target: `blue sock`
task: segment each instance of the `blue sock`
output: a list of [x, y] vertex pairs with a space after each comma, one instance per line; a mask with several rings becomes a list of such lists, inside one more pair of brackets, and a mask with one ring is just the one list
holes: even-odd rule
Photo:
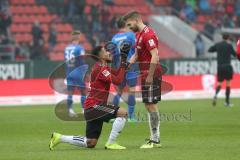
[[135, 96], [133, 95], [129, 95], [128, 100], [128, 115], [130, 119], [134, 118], [135, 111], [135, 107], [134, 107], [136, 102], [135, 101]]
[[132, 119], [135, 118], [134, 115], [134, 111], [135, 107], [133, 106], [128, 105], [128, 118]]
[[68, 109], [72, 108], [72, 102], [73, 104], [72, 95], [68, 95], [67, 100], [67, 105]]
[[86, 96], [84, 95], [81, 96], [81, 102], [83, 110], [84, 109], [85, 99], [86, 101]]
[[114, 96], [113, 103], [116, 107], [117, 105], [118, 107], [120, 99], [120, 95], [118, 94]]

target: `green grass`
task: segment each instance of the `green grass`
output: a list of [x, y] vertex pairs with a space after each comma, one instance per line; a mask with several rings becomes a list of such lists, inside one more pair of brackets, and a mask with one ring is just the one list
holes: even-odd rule
[[[158, 149], [140, 150], [139, 147], [149, 135], [148, 123], [127, 124], [118, 141], [129, 149], [122, 151], [114, 151], [104, 150], [104, 145], [107, 140], [111, 127], [111, 123], [105, 125], [97, 147], [94, 149], [85, 149], [65, 144], [61, 144], [53, 151], [49, 151], [48, 146], [51, 133], [55, 131], [65, 134], [79, 134], [84, 135], [85, 127], [84, 122], [65, 122], [56, 118], [54, 114], [54, 105], [42, 106], [24, 106], [0, 107], [0, 159], [5, 160], [9, 159], [26, 160], [31, 159], [44, 160], [48, 159], [53, 160], [69, 159], [94, 160], [145, 160], [149, 159], [153, 160], [157, 159], [180, 160], [240, 160], [240, 99], [233, 99], [232, 101], [236, 106], [232, 108], [227, 108], [223, 106], [223, 100], [219, 100], [217, 108], [211, 107], [211, 100], [205, 100], [171, 101], [164, 101], [159, 104], [160, 111], [165, 115], [161, 124], [161, 141], [164, 148]], [[145, 112], [142, 103], [137, 103], [137, 112]], [[178, 115], [178, 119], [174, 121], [171, 114]], [[191, 120], [189, 116], [191, 109]], [[179, 117], [181, 115], [185, 115], [185, 117]], [[167, 120], [166, 116], [169, 116]]]

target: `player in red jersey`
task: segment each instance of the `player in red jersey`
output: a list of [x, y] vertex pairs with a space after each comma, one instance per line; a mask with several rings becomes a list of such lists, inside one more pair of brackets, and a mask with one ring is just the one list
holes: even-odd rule
[[149, 117], [149, 123], [151, 135], [149, 140], [143, 145], [139, 148], [148, 148], [161, 147], [160, 140], [160, 134], [159, 130], [160, 126], [160, 119], [157, 104], [161, 99], [161, 67], [159, 62], [158, 47], [158, 39], [154, 31], [149, 27], [144, 24], [139, 13], [135, 11], [127, 13], [124, 17], [126, 24], [133, 32], [137, 33], [136, 47], [136, 51], [129, 62], [131, 66], [134, 62], [138, 60], [141, 74], [142, 84], [142, 93], [143, 103], [145, 103], [145, 108], [147, 109]]
[[125, 72], [127, 67], [126, 60], [126, 55], [121, 56], [121, 66], [116, 71], [110, 68], [107, 63], [112, 60], [110, 54], [103, 46], [99, 46], [94, 49], [92, 53], [99, 61], [92, 67], [90, 86], [91, 88], [85, 102], [84, 109], [84, 115], [87, 122], [86, 127], [86, 137], [82, 136], [72, 136], [62, 135], [58, 133], [53, 133], [50, 143], [50, 149], [52, 150], [57, 144], [61, 142], [76, 145], [81, 147], [94, 148], [97, 142], [102, 130], [103, 123], [115, 118], [110, 135], [108, 141], [105, 146], [105, 149], [126, 149], [126, 148], [116, 143], [116, 139], [119, 134], [122, 130], [125, 124], [127, 116], [127, 111], [123, 108], [116, 106], [107, 104], [108, 97], [111, 83], [118, 85], [124, 80]]

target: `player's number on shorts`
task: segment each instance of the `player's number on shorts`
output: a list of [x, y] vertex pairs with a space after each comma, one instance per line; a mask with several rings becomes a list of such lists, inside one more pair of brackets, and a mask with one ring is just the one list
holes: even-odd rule
[[65, 57], [68, 63], [74, 63], [75, 61], [74, 50], [66, 50], [66, 57]]

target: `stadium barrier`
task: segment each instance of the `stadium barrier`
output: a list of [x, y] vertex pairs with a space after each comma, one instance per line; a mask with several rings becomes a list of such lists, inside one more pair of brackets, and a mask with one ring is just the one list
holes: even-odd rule
[[[51, 73], [61, 64], [63, 64], [63, 62], [51, 61], [27, 61], [23, 62], [1, 61], [0, 64], [0, 80], [5, 80], [14, 79], [18, 80], [23, 79], [44, 78], [48, 78]], [[179, 59], [161, 60], [161, 63], [164, 65], [168, 68], [168, 72], [165, 74], [172, 75], [197, 75], [212, 74], [216, 74], [217, 64], [216, 59], [210, 59], [202, 58], [200, 59]], [[232, 63], [234, 70], [235, 73], [240, 74], [240, 64], [238, 60], [233, 58]]]
[[[46, 79], [36, 79], [14, 80], [0, 81], [0, 106], [19, 105], [27, 105], [34, 104], [38, 105], [43, 104], [56, 104], [62, 100], [66, 99], [66, 95], [58, 93], [52, 89], [49, 85], [49, 80], [45, 78]], [[172, 84], [174, 90], [162, 96], [164, 100], [183, 99], [198, 99], [205, 98], [207, 99], [212, 97], [215, 91], [214, 90], [216, 82], [216, 76], [207, 74], [209, 75], [190, 75], [186, 76], [182, 75], [167, 75], [163, 76], [163, 80]], [[231, 97], [240, 97], [240, 85], [239, 81], [240, 77], [240, 74], [235, 74], [232, 83]], [[224, 90], [225, 86], [222, 86], [223, 90], [220, 93], [219, 97], [225, 97], [225, 92]], [[79, 95], [74, 95], [75, 102], [79, 102]], [[113, 96], [115, 92], [113, 85], [111, 86], [111, 92]], [[140, 88], [141, 87], [137, 86], [135, 91], [139, 92]]]

